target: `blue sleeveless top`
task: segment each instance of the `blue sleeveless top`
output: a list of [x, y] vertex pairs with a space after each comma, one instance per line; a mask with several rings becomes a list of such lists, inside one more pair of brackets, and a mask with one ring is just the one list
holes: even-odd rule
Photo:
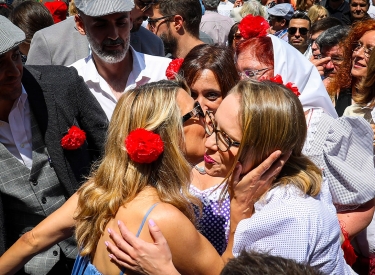
[[[102, 275], [91, 262], [88, 256], [83, 257], [79, 255], [78, 255], [75, 262], [72, 272], [72, 275]], [[148, 216], [150, 213], [158, 203], [154, 203], [156, 204], [152, 205], [145, 215], [143, 219], [136, 235], [138, 238], [140, 234]], [[124, 270], [125, 269], [121, 270], [120, 275], [124, 275]]]

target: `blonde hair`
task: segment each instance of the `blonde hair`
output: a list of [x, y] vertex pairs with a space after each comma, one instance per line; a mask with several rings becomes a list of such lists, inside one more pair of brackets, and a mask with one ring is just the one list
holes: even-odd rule
[[319, 17], [324, 14], [326, 14], [328, 18], [329, 14], [328, 10], [323, 6], [319, 5], [314, 5], [309, 9], [307, 14], [311, 21], [311, 25], [312, 24], [319, 20]]
[[234, 163], [241, 162], [250, 161], [251, 167], [256, 167], [260, 164], [272, 153], [277, 150], [281, 150], [284, 153], [292, 151], [291, 155], [278, 176], [273, 187], [279, 185], [293, 184], [305, 193], [312, 196], [316, 196], [320, 191], [322, 178], [321, 171], [312, 161], [301, 153], [303, 148], [307, 130], [306, 122], [302, 106], [298, 98], [288, 89], [281, 85], [269, 81], [259, 82], [249, 80], [241, 81], [229, 92], [239, 96], [240, 105], [239, 118], [239, 122], [241, 126], [243, 135], [237, 156]]
[[75, 0], [71, 0], [69, 3], [68, 12], [69, 12], [69, 16], [73, 16], [78, 14], [78, 11], [75, 4]]
[[[79, 196], [78, 210], [75, 216], [76, 222], [76, 237], [82, 256], [88, 255], [93, 256], [99, 239], [109, 220], [115, 217], [119, 207], [131, 201], [147, 186], [151, 186], [155, 188], [161, 201], [173, 205], [194, 222], [194, 212], [191, 203], [198, 201], [188, 193], [190, 178], [191, 167], [185, 159], [181, 148], [184, 148], [184, 138], [180, 111], [176, 101], [177, 92], [182, 88], [188, 89], [184, 83], [163, 80], [155, 83], [150, 83], [126, 92], [120, 99], [114, 111], [109, 127], [104, 156], [102, 160], [85, 184], [78, 190]], [[159, 134], [164, 143], [164, 150], [157, 160], [149, 164], [141, 164], [132, 161], [126, 152], [124, 141], [131, 131], [138, 128], [143, 128]]]

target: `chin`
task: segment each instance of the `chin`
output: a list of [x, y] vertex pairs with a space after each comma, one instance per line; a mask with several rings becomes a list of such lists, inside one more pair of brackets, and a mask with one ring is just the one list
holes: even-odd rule
[[219, 167], [216, 166], [221, 166], [216, 164], [212, 165], [205, 163], [205, 170], [207, 174], [208, 175], [212, 177], [223, 177], [223, 178], [227, 176], [227, 172], [229, 172], [225, 169], [222, 169]]

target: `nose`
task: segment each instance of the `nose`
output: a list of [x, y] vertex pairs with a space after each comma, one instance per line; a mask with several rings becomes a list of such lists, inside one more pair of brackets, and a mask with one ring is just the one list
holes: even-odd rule
[[213, 133], [212, 135], [206, 138], [205, 145], [206, 148], [211, 150], [213, 151], [217, 151], [216, 139], [215, 137], [216, 133]]
[[115, 39], [119, 38], [118, 32], [118, 28], [114, 25], [112, 25], [108, 32], [108, 33], [107, 37], [113, 40], [117, 40]]
[[295, 34], [295, 37], [299, 37], [300, 35], [299, 29], [298, 28]]
[[331, 60], [325, 65], [326, 69], [330, 70], [333, 69], [334, 69], [334, 65]]

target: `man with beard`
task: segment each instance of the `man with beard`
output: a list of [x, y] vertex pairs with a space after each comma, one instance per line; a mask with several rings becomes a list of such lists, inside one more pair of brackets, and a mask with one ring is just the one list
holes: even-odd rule
[[199, 28], [202, 16], [202, 12], [199, 0], [160, 0], [153, 8], [153, 15], [148, 20], [149, 28], [152, 32], [160, 37], [163, 41], [166, 54], [171, 54], [173, 58], [184, 58], [190, 51], [190, 50], [196, 46], [204, 43], [199, 37]]
[[309, 59], [312, 55], [310, 43], [311, 35], [310, 28], [311, 30], [311, 22], [309, 18], [305, 13], [301, 12], [296, 12], [292, 17], [289, 23], [288, 34], [288, 39], [289, 43], [299, 51], [307, 58]]
[[[61, 65], [68, 66], [80, 59], [88, 56], [90, 51], [88, 42], [86, 36], [80, 34], [76, 28], [73, 15], [59, 23], [43, 29], [35, 33], [32, 40], [28, 56], [27, 65]], [[152, 14], [152, 6], [158, 0], [134, 0], [135, 5], [131, 13], [133, 20], [133, 27], [130, 36], [130, 44], [136, 51], [147, 54], [161, 56], [165, 56], [163, 43], [160, 38], [150, 32], [141, 26], [143, 20]], [[74, 0], [69, 4], [75, 8]]]
[[109, 120], [110, 119], [118, 100], [124, 92], [132, 88], [151, 82], [166, 79], [165, 73], [171, 59], [138, 53], [130, 45], [130, 31], [132, 27], [132, 20], [130, 16], [130, 12], [133, 8], [134, 4], [132, 0], [75, 0], [78, 13], [75, 17], [77, 29], [81, 34], [86, 35], [88, 41], [91, 47], [92, 53], [87, 57], [72, 64], [83, 78], [92, 93], [101, 105]]
[[[340, 47], [340, 42], [344, 40], [348, 34], [350, 28], [342, 26], [335, 26], [330, 28], [325, 31], [319, 36], [315, 42], [318, 46], [320, 50], [321, 56], [323, 58], [328, 58], [328, 61], [322, 66], [324, 79], [323, 82], [327, 88], [331, 78], [336, 74], [338, 69], [343, 61], [343, 54], [342, 47]], [[320, 69], [317, 67], [318, 71]]]

